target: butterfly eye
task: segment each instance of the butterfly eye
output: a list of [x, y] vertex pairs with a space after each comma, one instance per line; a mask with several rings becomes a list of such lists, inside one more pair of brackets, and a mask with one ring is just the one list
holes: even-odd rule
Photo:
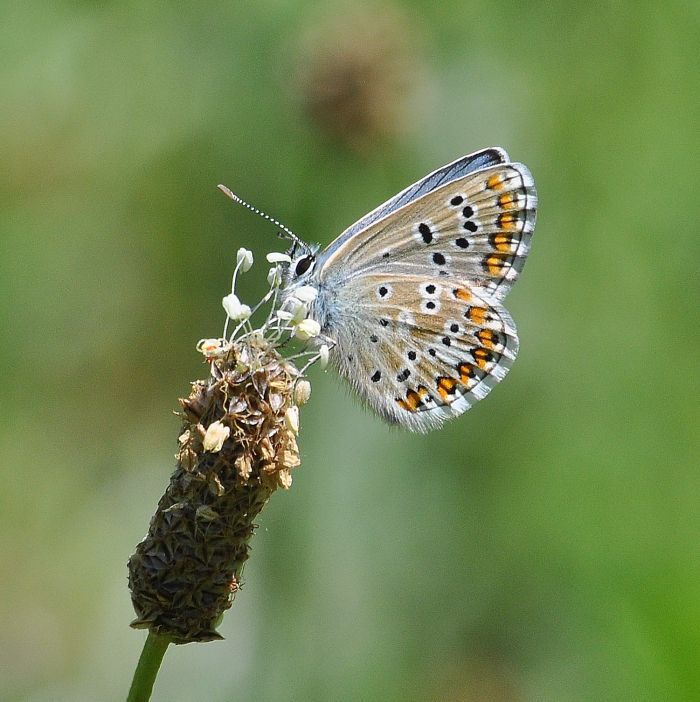
[[300, 276], [307, 272], [310, 268], [314, 261], [314, 256], [308, 255], [301, 258], [297, 263], [295, 269], [295, 275]]

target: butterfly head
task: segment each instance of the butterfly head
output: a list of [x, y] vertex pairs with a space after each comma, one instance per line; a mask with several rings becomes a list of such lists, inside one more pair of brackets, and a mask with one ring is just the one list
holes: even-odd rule
[[317, 261], [318, 246], [311, 246], [297, 240], [293, 244], [289, 253], [291, 260], [285, 273], [285, 288], [308, 284], [313, 277], [316, 269]]

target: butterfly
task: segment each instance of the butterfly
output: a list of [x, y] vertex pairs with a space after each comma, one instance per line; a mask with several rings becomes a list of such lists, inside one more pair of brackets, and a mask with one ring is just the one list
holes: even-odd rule
[[504, 149], [488, 148], [461, 158], [434, 171], [385, 202], [344, 231], [323, 251], [296, 240], [282, 293], [283, 297], [308, 284], [319, 291], [309, 308], [309, 317], [320, 324], [322, 335], [332, 343], [331, 360], [359, 397], [385, 420], [422, 433], [440, 427], [445, 420], [462, 414], [504, 378], [517, 354], [519, 343], [515, 322], [501, 303], [522, 270], [528, 254], [536, 216], [537, 197], [533, 179], [526, 165], [511, 162]]

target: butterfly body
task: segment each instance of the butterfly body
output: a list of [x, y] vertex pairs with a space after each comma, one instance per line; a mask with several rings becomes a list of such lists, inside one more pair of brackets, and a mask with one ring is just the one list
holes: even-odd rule
[[359, 396], [383, 418], [414, 431], [428, 431], [467, 410], [505, 376], [519, 350], [516, 326], [501, 302], [523, 268], [534, 226], [537, 200], [533, 180], [525, 165], [510, 162], [504, 150], [495, 148], [468, 155], [426, 176], [355, 223], [320, 253], [304, 245], [290, 265], [283, 294], [292, 295], [299, 286], [312, 285], [319, 291], [308, 314], [320, 324], [322, 335], [332, 342], [331, 359]]

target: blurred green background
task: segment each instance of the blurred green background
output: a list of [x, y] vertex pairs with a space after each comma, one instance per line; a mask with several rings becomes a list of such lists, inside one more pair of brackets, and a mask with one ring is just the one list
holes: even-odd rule
[[238, 246], [253, 248], [257, 266], [241, 280], [243, 297], [254, 301], [265, 286], [264, 252], [281, 248], [273, 227], [228, 201], [215, 187], [222, 181], [308, 239], [326, 244], [355, 219], [427, 172], [477, 148], [499, 144], [532, 168], [541, 205], [531, 258], [507, 303], [520, 328], [521, 354], [508, 379], [487, 400], [440, 432], [420, 437], [389, 428], [360, 408], [332, 372], [312, 374], [314, 394], [302, 417], [302, 461], [290, 493], [277, 493], [262, 515], [243, 589], [221, 626], [224, 642], [170, 648], [156, 686], [156, 700], [459, 700], [487, 702], [700, 699], [700, 477], [698, 469], [698, 272], [698, 162], [700, 5], [694, 2], [414, 2], [344, 3], [6, 3], [0, 11], [1, 77], [0, 282], [2, 389], [0, 524], [0, 700], [123, 700], [145, 635], [127, 627], [133, 613], [126, 584], [126, 560], [142, 536], [173, 468], [179, 421], [171, 414], [192, 380], [207, 373], [193, 345], [223, 328], [222, 308]]

